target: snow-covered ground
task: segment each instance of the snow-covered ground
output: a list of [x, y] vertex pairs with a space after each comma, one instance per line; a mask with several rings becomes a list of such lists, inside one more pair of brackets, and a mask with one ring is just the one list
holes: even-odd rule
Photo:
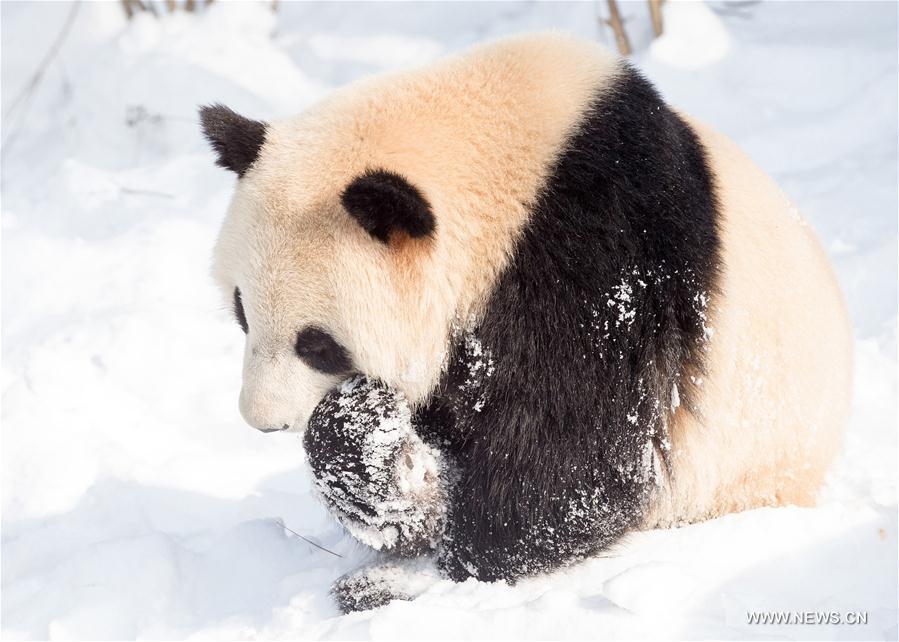
[[[837, 267], [853, 315], [856, 337], [855, 404], [846, 446], [817, 509], [760, 509], [689, 527], [636, 534], [608, 554], [554, 575], [510, 585], [435, 581], [420, 599], [341, 617], [327, 594], [330, 581], [364, 561], [367, 552], [343, 533], [313, 497], [299, 439], [290, 435], [264, 435], [244, 426], [237, 411], [243, 337], [207, 275], [212, 245], [234, 178], [218, 168], [197, 129], [196, 105], [219, 100], [257, 119], [292, 114], [345, 82], [372, 72], [420, 63], [482, 40], [515, 32], [553, 27], [612, 42], [597, 25], [597, 4], [303, 4], [282, 2], [277, 19], [265, 6], [215, 2], [204, 15], [141, 16], [126, 26], [118, 3], [82, 3], [62, 47], [31, 92], [26, 89], [71, 12], [69, 3], [2, 3], [2, 341], [2, 631], [4, 638], [577, 638], [897, 638], [897, 4], [848, 2], [714, 5], [716, 16], [701, 16], [714, 51], [703, 51], [685, 34], [651, 48], [646, 2], [623, 4], [637, 62], [674, 103], [734, 137], [789, 193], [820, 234]], [[747, 610], [867, 612], [866, 626], [747, 625]], [[282, 526], [313, 539], [342, 557], [312, 547]]]

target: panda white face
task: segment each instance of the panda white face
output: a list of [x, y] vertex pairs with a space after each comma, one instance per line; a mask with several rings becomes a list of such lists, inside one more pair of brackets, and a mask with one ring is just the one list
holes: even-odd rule
[[247, 423], [264, 432], [303, 428], [313, 408], [329, 388], [354, 369], [352, 355], [341, 338], [344, 333], [333, 312], [333, 295], [328, 267], [318, 260], [327, 255], [333, 239], [319, 238], [313, 241], [314, 233], [301, 224], [294, 230], [272, 225], [265, 203], [258, 200], [249, 185], [240, 184], [216, 246], [214, 272], [231, 306], [237, 323], [246, 334], [243, 368], [243, 383], [239, 401], [240, 411]]
[[[243, 133], [252, 130], [254, 123], [218, 106], [202, 111], [207, 134], [220, 154], [220, 162], [241, 176], [215, 249], [214, 274], [246, 337], [240, 410], [247, 423], [262, 431], [302, 430], [317, 403], [331, 387], [356, 371], [388, 381], [414, 398], [433, 385], [433, 372], [426, 372], [425, 363], [441, 363], [440, 346], [446, 345], [447, 323], [433, 323], [445, 317], [415, 293], [416, 304], [409, 301], [425, 261], [415, 260], [429, 253], [435, 234], [435, 222], [428, 200], [409, 181], [393, 171], [365, 169], [337, 180], [326, 179], [310, 168], [299, 176], [287, 173], [306, 164], [281, 146], [278, 125], [263, 125], [255, 154], [215, 137], [221, 130], [236, 127]], [[311, 141], [304, 148], [303, 159], [323, 157]], [[240, 162], [251, 157], [251, 167]]]

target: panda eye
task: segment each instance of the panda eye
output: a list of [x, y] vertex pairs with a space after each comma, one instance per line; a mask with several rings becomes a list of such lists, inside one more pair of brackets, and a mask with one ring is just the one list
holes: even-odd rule
[[233, 305], [234, 313], [238, 323], [242, 329], [244, 333], [248, 333], [248, 324], [242, 302], [241, 295], [239, 288], [235, 288], [233, 296]]
[[308, 327], [298, 332], [295, 347], [298, 357], [311, 367], [326, 374], [341, 374], [352, 370], [352, 363], [344, 347], [339, 344], [325, 331], [316, 327]]

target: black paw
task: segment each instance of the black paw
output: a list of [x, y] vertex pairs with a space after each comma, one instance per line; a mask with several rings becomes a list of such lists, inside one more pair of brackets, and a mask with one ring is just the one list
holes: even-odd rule
[[331, 593], [334, 597], [340, 610], [345, 614], [353, 612], [369, 610], [383, 606], [395, 600], [411, 601], [413, 597], [403, 592], [398, 591], [387, 582], [362, 575], [349, 574], [338, 579], [331, 588]]
[[424, 443], [413, 429], [409, 405], [401, 394], [381, 384], [362, 377], [355, 377], [339, 386], [325, 397], [312, 414], [304, 439], [305, 449], [316, 480], [316, 486], [328, 506], [344, 526], [359, 540], [378, 550], [389, 550], [404, 556], [418, 555], [434, 546], [441, 530], [445, 511], [445, 493], [441, 479], [441, 457], [438, 451]]
[[332, 586], [331, 591], [341, 611], [346, 613], [377, 608], [395, 600], [412, 601], [441, 579], [431, 557], [422, 557], [412, 560], [395, 560], [377, 563], [358, 569], [339, 578]]

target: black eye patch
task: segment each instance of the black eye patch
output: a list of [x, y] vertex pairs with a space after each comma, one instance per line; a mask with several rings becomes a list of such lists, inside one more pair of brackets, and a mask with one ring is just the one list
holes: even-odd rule
[[346, 350], [322, 329], [314, 327], [308, 327], [298, 332], [295, 346], [295, 350], [300, 359], [304, 361], [308, 366], [326, 374], [340, 374], [349, 372], [352, 368], [352, 363]]
[[233, 307], [235, 316], [244, 333], [248, 333], [248, 324], [242, 303], [241, 294], [239, 288], [235, 288], [233, 298]]

